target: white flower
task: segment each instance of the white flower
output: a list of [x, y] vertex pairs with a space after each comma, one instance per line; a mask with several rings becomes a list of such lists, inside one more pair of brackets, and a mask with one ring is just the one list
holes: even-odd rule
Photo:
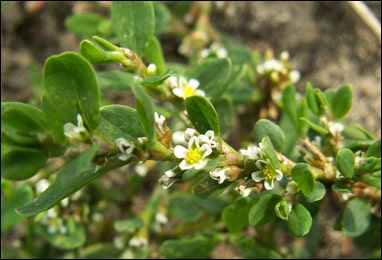
[[170, 84], [170, 86], [173, 86], [173, 91], [172, 89], [173, 94], [177, 96], [185, 99], [185, 98], [196, 95], [205, 96], [205, 92], [202, 90], [197, 89], [199, 86], [199, 81], [195, 79], [190, 79], [189, 81], [184, 77], [180, 77], [174, 85], [174, 79], [170, 77], [171, 79], [169, 80]]
[[177, 180], [174, 178], [177, 174], [172, 170], [167, 170], [160, 178], [158, 181], [161, 186], [165, 189], [167, 189], [174, 185], [175, 184]]
[[255, 145], [250, 145], [246, 148], [248, 149], [240, 149], [240, 153], [248, 157], [248, 159], [252, 159], [255, 160], [263, 158], [261, 156], [263, 149], [262, 143], [259, 143], [259, 146]]
[[147, 74], [150, 76], [154, 76], [156, 75], [157, 69], [156, 65], [151, 63], [151, 64], [148, 65], [147, 70]]
[[124, 161], [128, 160], [131, 156], [135, 146], [134, 147], [134, 143], [128, 141], [124, 138], [120, 138], [116, 139], [116, 144], [117, 146], [120, 150], [122, 154], [117, 157], [121, 160]]
[[222, 184], [229, 176], [227, 174], [227, 169], [224, 169], [218, 168], [209, 172], [211, 178], [219, 181], [217, 182], [220, 184]]
[[211, 148], [215, 148], [217, 147], [217, 143], [214, 139], [214, 132], [212, 130], [208, 130], [204, 135], [199, 135], [199, 139], [201, 144], [205, 144], [204, 143], [208, 144]]
[[174, 151], [174, 155], [178, 158], [183, 159], [178, 167], [183, 170], [187, 170], [193, 168], [197, 169], [201, 169], [206, 166], [207, 162], [206, 157], [212, 153], [212, 148], [207, 144], [203, 144], [201, 147], [199, 143], [200, 141], [197, 136], [192, 136], [188, 143], [188, 149], [180, 145], [175, 146]]
[[158, 224], [164, 225], [168, 223], [168, 219], [165, 214], [164, 214], [160, 212], [158, 212], [155, 216], [155, 222], [160, 223]]
[[87, 131], [83, 124], [83, 122], [82, 118], [80, 114], [77, 114], [77, 126], [70, 122], [64, 124], [64, 133], [69, 139], [74, 140], [81, 140], [82, 136], [82, 133], [86, 133]]
[[165, 123], [166, 118], [162, 115], [159, 115], [156, 111], [154, 114], [156, 128], [162, 133], [164, 133], [163, 127]]
[[344, 129], [344, 125], [340, 123], [336, 122], [328, 122], [328, 128], [330, 133], [334, 136], [335, 136], [341, 133]]
[[242, 184], [238, 186], [234, 189], [237, 190], [239, 192], [242, 197], [248, 197], [252, 191], [253, 189], [253, 187], [247, 188], [248, 187], [244, 184]]
[[134, 247], [138, 247], [142, 248], [147, 246], [148, 244], [148, 242], [146, 238], [140, 237], [135, 237], [131, 238], [129, 242], [129, 246]]
[[191, 138], [191, 137], [199, 135], [198, 134], [198, 133], [195, 129], [191, 128], [187, 128], [184, 133], [184, 139], [187, 143]]
[[255, 182], [260, 182], [264, 180], [264, 185], [267, 190], [270, 190], [274, 188], [274, 180], [281, 180], [283, 176], [283, 173], [279, 170], [277, 170], [272, 167], [269, 159], [265, 159], [267, 160], [259, 160], [256, 162], [256, 166], [260, 169], [259, 170], [252, 173], [251, 175], [253, 180], [257, 181]]

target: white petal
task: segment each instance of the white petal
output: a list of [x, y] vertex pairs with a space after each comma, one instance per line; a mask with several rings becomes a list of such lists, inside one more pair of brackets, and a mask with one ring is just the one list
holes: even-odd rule
[[272, 179], [271, 182], [266, 181], [265, 180], [264, 185], [267, 190], [270, 190], [274, 188], [274, 179]]
[[174, 155], [178, 158], [186, 158], [188, 150], [189, 149], [187, 149], [184, 147], [180, 145], [176, 145], [178, 146], [175, 146], [174, 151]]
[[279, 181], [280, 180], [282, 179], [283, 175], [283, 174], [280, 170], [276, 170], [276, 174], [275, 174], [274, 178]]
[[251, 174], [253, 180], [257, 181], [255, 182], [259, 182], [263, 180], [264, 180], [264, 175], [263, 177], [262, 171], [256, 171]]
[[179, 165], [180, 169], [185, 170], [187, 170], [193, 168], [193, 165], [189, 164], [186, 160], [182, 160], [180, 164]]

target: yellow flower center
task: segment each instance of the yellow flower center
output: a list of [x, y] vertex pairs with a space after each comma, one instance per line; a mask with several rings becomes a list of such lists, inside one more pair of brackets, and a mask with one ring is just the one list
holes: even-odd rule
[[274, 175], [272, 170], [267, 164], [266, 167], [265, 165], [263, 169], [262, 169], [265, 181], [271, 181], [273, 179]]
[[188, 163], [193, 164], [199, 161], [202, 157], [202, 156], [198, 148], [190, 148], [187, 153], [186, 160]]
[[182, 89], [185, 99], [186, 98], [194, 95], [195, 91], [191, 86], [187, 85], [185, 85]]

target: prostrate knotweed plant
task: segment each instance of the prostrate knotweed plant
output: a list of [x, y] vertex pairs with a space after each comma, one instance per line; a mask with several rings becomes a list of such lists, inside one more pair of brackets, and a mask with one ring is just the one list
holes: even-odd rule
[[[18, 251], [2, 253], [6, 257], [57, 257], [58, 252], [62, 257], [171, 258], [207, 258], [220, 241], [238, 247], [242, 258], [290, 258], [300, 254], [297, 249], [275, 244], [274, 235], [282, 230], [310, 245], [308, 257], [314, 257], [318, 233], [318, 219], [321, 213], [321, 203], [329, 193], [343, 206], [334, 228], [355, 241], [376, 250], [380, 247], [381, 157], [381, 141], [376, 139], [362, 127], [348, 124], [344, 119], [352, 104], [352, 88], [347, 85], [322, 91], [308, 82], [304, 93], [298, 93], [294, 85], [300, 78], [299, 72], [291, 68], [288, 52], [282, 52], [278, 58], [270, 50], [263, 57], [253, 50], [237, 44], [228, 37], [215, 31], [208, 20], [212, 2], [195, 2], [193, 7], [198, 9], [194, 26], [189, 26], [187, 31], [168, 31], [184, 38], [178, 50], [189, 59], [187, 64], [168, 63], [163, 55], [159, 37], [171, 23], [183, 22], [161, 2], [112, 2], [110, 20], [89, 14], [79, 14], [67, 19], [68, 28], [75, 28], [79, 22], [86, 28], [110, 23], [108, 34], [82, 40], [79, 53], [66, 52], [51, 56], [45, 62], [43, 74], [43, 94], [39, 105], [2, 101], [2, 230], [3, 235], [23, 220], [27, 222], [28, 243], [15, 246]], [[110, 89], [134, 96], [134, 106], [105, 102], [104, 93]], [[123, 179], [121, 189], [102, 185], [112, 172], [119, 172]], [[141, 187], [150, 195], [148, 201], [139, 203], [140, 210], [130, 206], [138, 198]], [[120, 64], [120, 70], [96, 71], [94, 64]], [[109, 219], [112, 207], [120, 207], [121, 213], [117, 218]], [[146, 180], [155, 180], [155, 187], [145, 187]], [[41, 235], [45, 242], [35, 242], [33, 236]], [[48, 246], [53, 249], [41, 251]]]

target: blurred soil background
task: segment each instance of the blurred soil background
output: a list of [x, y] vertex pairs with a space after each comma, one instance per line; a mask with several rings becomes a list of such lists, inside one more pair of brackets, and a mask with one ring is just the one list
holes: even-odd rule
[[[210, 19], [215, 28], [232, 36], [237, 42], [242, 43], [262, 53], [271, 48], [277, 56], [283, 51], [288, 51], [293, 68], [300, 71], [301, 78], [297, 85], [298, 89], [303, 91], [308, 80], [313, 86], [324, 89], [348, 84], [353, 87], [353, 106], [346, 118], [347, 123], [359, 123], [377, 138], [381, 138], [381, 45], [379, 28], [379, 38], [346, 1], [215, 1]], [[41, 71], [46, 58], [64, 51], [79, 51], [79, 44], [82, 39], [66, 29], [64, 23], [65, 18], [72, 14], [90, 10], [99, 12], [107, 16], [109, 12], [108, 7], [111, 2], [103, 1], [86, 2], [80, 1], [1, 1], [1, 100], [27, 102], [35, 92], [31, 85], [31, 63]], [[322, 229], [316, 259], [353, 258], [363, 258], [370, 253], [366, 248], [360, 248], [332, 228], [339, 209], [329, 200], [323, 203], [323, 213], [320, 221]], [[235, 249], [222, 245], [210, 255], [212, 259], [234, 259], [239, 257]], [[176, 52], [180, 42], [162, 40], [166, 58], [179, 56]], [[365, 1], [365, 3], [380, 23], [381, 15], [381, 1]], [[280, 234], [278, 243], [291, 247], [288, 235]], [[170, 7], [172, 2], [167, 0]]]

